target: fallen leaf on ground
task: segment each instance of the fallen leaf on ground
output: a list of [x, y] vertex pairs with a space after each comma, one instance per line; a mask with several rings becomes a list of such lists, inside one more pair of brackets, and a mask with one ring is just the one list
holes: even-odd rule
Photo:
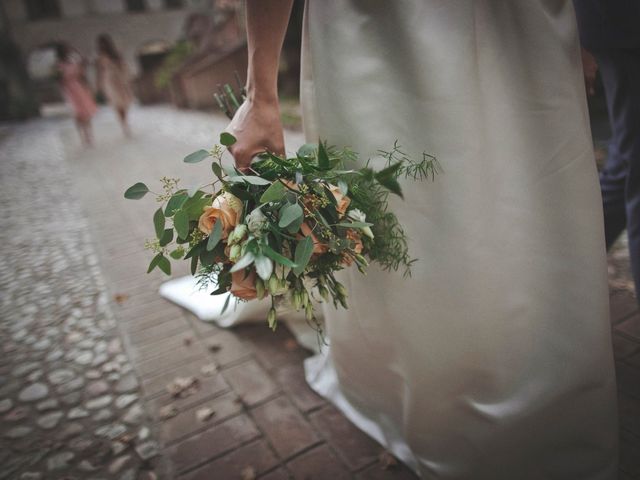
[[202, 366], [200, 370], [202, 374], [206, 376], [210, 376], [214, 375], [217, 371], [217, 368], [215, 364], [209, 364]]
[[384, 451], [379, 455], [378, 460], [381, 467], [384, 470], [392, 469], [398, 466], [398, 462], [396, 458], [392, 454], [387, 451]]
[[222, 349], [222, 345], [216, 344], [210, 344], [208, 347], [209, 350], [214, 353], [218, 352]]
[[192, 395], [197, 392], [200, 386], [200, 381], [195, 377], [192, 376], [188, 377], [177, 377], [168, 384], [167, 383], [166, 390], [175, 398], [184, 398]]
[[172, 404], [170, 404], [160, 408], [159, 412], [159, 416], [161, 420], [166, 420], [176, 416], [179, 412], [177, 408]]
[[189, 346], [191, 345], [193, 341], [192, 338], [188, 337], [185, 337], [183, 340], [183, 342], [185, 346]]
[[285, 350], [289, 351], [293, 351], [298, 349], [299, 345], [295, 339], [288, 339], [284, 342], [284, 346]]
[[128, 300], [130, 295], [122, 293], [118, 293], [114, 295], [113, 298], [116, 303], [121, 304]]
[[256, 472], [254, 468], [250, 466], [246, 466], [241, 472], [241, 479], [244, 480], [255, 480], [256, 478]]
[[199, 409], [196, 411], [196, 416], [197, 420], [201, 422], [205, 422], [212, 418], [215, 414], [215, 412], [212, 408], [208, 407], [204, 407]]

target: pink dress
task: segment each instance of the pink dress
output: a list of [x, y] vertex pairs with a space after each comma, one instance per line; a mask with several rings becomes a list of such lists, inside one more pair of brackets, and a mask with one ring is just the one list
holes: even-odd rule
[[83, 69], [80, 64], [71, 62], [61, 62], [58, 67], [62, 77], [62, 87], [65, 98], [72, 105], [76, 119], [82, 121], [88, 121], [96, 113], [97, 109], [93, 96], [86, 84], [83, 75]]

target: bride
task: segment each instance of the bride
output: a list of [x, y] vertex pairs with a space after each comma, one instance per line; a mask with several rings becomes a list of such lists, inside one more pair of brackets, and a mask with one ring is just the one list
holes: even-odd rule
[[[323, 309], [331, 347], [306, 362], [307, 379], [313, 388], [343, 411], [348, 418], [427, 479], [616, 479], [617, 429], [614, 376], [610, 340], [602, 211], [587, 115], [573, 8], [570, 0], [453, 0], [309, 0], [306, 7], [301, 88], [306, 136], [311, 142], [320, 138], [338, 146], [349, 145], [365, 158], [397, 139], [410, 154], [435, 153], [445, 172], [430, 185], [410, 182], [403, 186], [406, 199], [392, 205], [409, 236], [412, 254], [419, 258], [411, 278], [371, 269], [366, 278], [347, 270], [342, 280], [350, 293], [349, 310]], [[254, 156], [264, 150], [280, 153], [285, 150], [277, 96], [277, 64], [292, 0], [247, 0], [249, 54], [248, 97], [227, 129], [239, 139], [231, 151], [239, 168], [247, 168]]]

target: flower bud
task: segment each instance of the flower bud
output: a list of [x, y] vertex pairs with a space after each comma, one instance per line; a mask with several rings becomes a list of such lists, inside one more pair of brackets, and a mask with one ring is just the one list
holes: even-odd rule
[[262, 299], [266, 296], [266, 291], [264, 282], [261, 278], [257, 277], [256, 282], [256, 291], [257, 297], [258, 299]]
[[328, 301], [329, 296], [329, 292], [327, 288], [325, 286], [321, 285], [318, 286], [318, 291], [321, 297], [326, 301]]
[[339, 296], [340, 297], [346, 298], [348, 296], [346, 288], [340, 283], [338, 282], [336, 282], [335, 287], [335, 289]]
[[269, 311], [268, 313], [267, 320], [269, 328], [273, 330], [277, 329], [276, 328], [277, 323], [276, 312], [275, 308], [272, 307]]
[[273, 275], [269, 278], [268, 283], [268, 288], [269, 292], [273, 295], [279, 290], [278, 288], [279, 284], [278, 279], [275, 275]]
[[305, 315], [307, 320], [309, 321], [313, 320], [314, 316], [314, 311], [313, 307], [311, 303], [308, 303], [306, 307], [305, 308]]
[[298, 291], [293, 291], [292, 296], [292, 301], [294, 309], [297, 311], [301, 308], [301, 302], [300, 295]]
[[236, 262], [241, 258], [242, 252], [242, 248], [239, 244], [235, 244], [230, 247], [229, 252], [229, 260], [232, 262]]

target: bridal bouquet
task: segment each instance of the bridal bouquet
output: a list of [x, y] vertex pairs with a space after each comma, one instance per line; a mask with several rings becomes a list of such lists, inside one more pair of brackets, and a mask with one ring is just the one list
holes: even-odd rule
[[[162, 191], [153, 194], [161, 205], [153, 216], [156, 238], [146, 244], [155, 254], [147, 271], [158, 268], [169, 275], [171, 271], [170, 259], [190, 261], [192, 274], [197, 275], [202, 286], [216, 285], [212, 295], [229, 292], [240, 301], [271, 297], [272, 305], [266, 321], [273, 330], [276, 326], [276, 302], [287, 301], [297, 310], [303, 309], [308, 321], [317, 327], [312, 300], [325, 301], [347, 308], [347, 291], [335, 277], [335, 272], [353, 265], [363, 273], [371, 262], [377, 262], [383, 269], [394, 270], [403, 269], [407, 275], [413, 262], [408, 252], [406, 236], [396, 217], [388, 208], [388, 194], [402, 195], [398, 177], [407, 177], [418, 180], [434, 176], [438, 168], [436, 159], [426, 154], [416, 162], [403, 153], [396, 143], [389, 152], [378, 152], [385, 159], [384, 168], [376, 171], [368, 165], [358, 169], [347, 168], [357, 157], [351, 150], [330, 148], [323, 143], [303, 145], [292, 158], [266, 153], [253, 163], [248, 174], [222, 164], [223, 152], [236, 141], [230, 133], [222, 133], [219, 144], [208, 151], [200, 150], [188, 155], [183, 161], [191, 164], [211, 159], [212, 182], [190, 189], [180, 188], [178, 179], [162, 178]], [[125, 199], [140, 199], [151, 191], [144, 183], [136, 183], [125, 192]]]
[[[404, 231], [396, 216], [388, 208], [389, 194], [402, 195], [399, 177], [420, 180], [434, 177], [439, 168], [436, 158], [425, 153], [417, 162], [402, 152], [397, 142], [390, 151], [378, 151], [384, 167], [376, 172], [368, 161], [363, 168], [349, 169], [358, 157], [350, 148], [335, 149], [321, 142], [303, 145], [291, 158], [266, 152], [253, 163], [249, 173], [222, 164], [223, 153], [237, 140], [227, 132], [220, 134], [220, 142], [210, 150], [199, 150], [184, 158], [185, 163], [193, 164], [211, 159], [212, 182], [190, 189], [181, 188], [177, 178], [161, 178], [161, 192], [154, 193], [141, 181], [127, 189], [124, 195], [126, 199], [139, 199], [151, 192], [161, 205], [153, 215], [156, 238], [147, 242], [146, 247], [155, 253], [147, 272], [158, 268], [168, 275], [172, 272], [170, 259], [188, 261], [202, 288], [215, 285], [212, 296], [229, 292], [223, 311], [227, 308], [232, 295], [237, 301], [270, 298], [272, 305], [267, 317], [269, 328], [276, 329], [276, 304], [286, 301], [297, 310], [304, 310], [307, 321], [322, 335], [321, 324], [315, 319], [313, 301], [330, 301], [347, 309], [348, 292], [334, 275], [340, 270], [353, 266], [363, 273], [372, 261], [386, 270], [402, 269], [407, 276], [414, 261], [410, 256]], [[224, 85], [215, 96], [222, 110], [231, 118], [241, 103], [229, 85]], [[238, 96], [244, 100], [242, 89]]]

